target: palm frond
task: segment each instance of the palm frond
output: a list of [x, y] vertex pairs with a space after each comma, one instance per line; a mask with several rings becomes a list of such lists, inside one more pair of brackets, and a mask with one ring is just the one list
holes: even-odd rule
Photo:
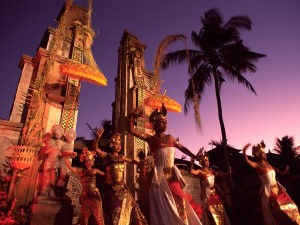
[[294, 142], [294, 138], [291, 136], [285, 135], [287, 136], [285, 136], [281, 138], [282, 139], [276, 138], [274, 151], [277, 153], [279, 153], [285, 160], [289, 162], [290, 161], [294, 158], [295, 158], [297, 154]]
[[169, 35], [162, 40], [159, 45], [157, 49], [156, 53], [154, 57], [154, 66], [153, 64], [154, 70], [153, 69], [154, 77], [155, 80], [154, 83], [155, 86], [159, 84], [159, 76], [160, 70], [162, 63], [164, 60], [165, 52], [168, 46], [174, 42], [178, 41], [179, 40], [186, 40], [187, 38], [185, 35], [181, 34], [176, 34], [172, 35]]
[[187, 55], [187, 51], [186, 49], [182, 49], [182, 50], [175, 51], [167, 53], [164, 57], [163, 62], [162, 60], [161, 66], [164, 70], [165, 69], [174, 62], [179, 63], [183, 63], [181, 62], [187, 61], [188, 56]]
[[247, 16], [233, 16], [225, 23], [223, 27], [222, 38], [222, 42], [225, 43], [235, 42], [241, 40], [241, 33], [239, 33], [243, 30], [251, 31], [252, 29], [252, 23], [251, 19]]
[[208, 24], [213, 24], [219, 26], [223, 23], [223, 22], [220, 11], [218, 8], [213, 8], [205, 12], [205, 14], [201, 21], [203, 25], [204, 26]]
[[207, 144], [217, 147], [221, 147], [222, 146], [222, 142], [220, 141], [212, 140]]
[[201, 127], [201, 123], [200, 108], [199, 110], [200, 106], [200, 97], [198, 96], [194, 96], [193, 102], [194, 114], [196, 124], [201, 130], [202, 125]]

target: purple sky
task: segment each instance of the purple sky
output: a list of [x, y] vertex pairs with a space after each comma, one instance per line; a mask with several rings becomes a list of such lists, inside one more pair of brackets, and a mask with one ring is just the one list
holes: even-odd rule
[[[258, 94], [257, 96], [249, 92], [245, 87], [235, 83], [226, 82], [223, 86], [222, 93], [223, 115], [229, 144], [237, 148], [242, 148], [247, 142], [256, 143], [264, 139], [268, 149], [273, 149], [275, 138], [287, 135], [294, 137], [296, 146], [300, 145], [300, 108], [299, 104], [300, 90], [299, 86], [300, 82], [300, 37], [300, 0], [274, 0], [270, 1], [254, 0], [249, 1], [233, 0], [177, 0], [126, 1], [108, 0], [94, 0], [92, 25], [97, 34], [93, 47], [94, 56], [98, 64], [108, 80], [108, 86], [104, 87], [83, 83], [80, 96], [79, 116], [77, 130], [78, 136], [84, 136], [89, 138], [90, 132], [85, 123], [88, 122], [92, 127], [99, 126], [102, 119], [111, 119], [111, 104], [114, 98], [114, 81], [117, 71], [117, 51], [124, 29], [135, 35], [148, 47], [146, 51], [146, 70], [152, 70], [154, 54], [159, 43], [166, 35], [181, 33], [189, 37], [192, 30], [199, 31], [200, 27], [200, 18], [205, 11], [213, 7], [219, 8], [225, 21], [236, 15], [248, 15], [253, 21], [253, 32], [243, 32], [242, 37], [251, 50], [268, 55], [257, 64], [259, 70], [254, 74], [245, 74], [246, 78], [251, 82]], [[1, 103], [0, 118], [8, 119], [20, 73], [18, 64], [22, 54], [35, 55], [39, 43], [48, 25], [56, 28], [55, 20], [64, 2], [63, 0], [32, 0], [28, 1], [14, 0], [0, 1], [0, 23], [1, 27], [0, 44], [0, 67]], [[212, 148], [207, 144], [212, 140], [219, 141], [221, 137], [214, 92], [212, 85], [203, 97], [200, 107], [202, 122], [202, 130], [197, 129], [194, 120], [192, 110], [187, 115], [169, 112], [169, 132], [178, 137], [183, 144], [196, 153], [201, 146], [208, 150]], [[165, 81], [162, 88], [167, 90], [167, 95], [175, 99], [183, 105], [183, 94], [186, 87], [188, 78], [186, 65], [175, 65], [161, 72], [161, 77]], [[184, 48], [183, 43], [178, 43], [175, 48]], [[189, 42], [188, 47], [194, 47]]]

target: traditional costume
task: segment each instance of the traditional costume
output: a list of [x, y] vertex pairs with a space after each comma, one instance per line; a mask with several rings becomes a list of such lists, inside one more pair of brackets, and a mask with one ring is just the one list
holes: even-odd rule
[[[300, 217], [298, 209], [296, 205], [290, 197], [283, 186], [276, 180], [276, 176], [275, 171], [271, 165], [267, 164], [263, 169], [258, 170], [258, 173], [261, 180], [262, 184], [260, 191], [261, 198], [262, 212], [264, 219], [266, 225], [289, 225], [296, 224], [300, 225]], [[252, 147], [253, 155], [256, 156], [261, 153], [264, 153], [264, 142]]]
[[96, 174], [93, 174], [89, 171], [85, 169], [82, 169], [80, 176], [83, 189], [80, 197], [80, 201], [82, 214], [82, 223], [80, 224], [86, 225], [88, 224], [88, 220], [91, 215], [93, 215], [97, 223], [97, 225], [104, 225], [104, 219], [103, 214], [102, 201], [100, 193], [97, 187], [96, 186]]
[[300, 216], [296, 205], [289, 196], [285, 188], [281, 184], [277, 182], [275, 176], [275, 172], [273, 168], [267, 168], [264, 174], [258, 174], [262, 182], [262, 186], [260, 191], [261, 197], [262, 211], [263, 215], [266, 225], [277, 225], [300, 224]]
[[[100, 193], [97, 187], [96, 186], [96, 174], [91, 171], [93, 170], [89, 170], [84, 168], [77, 168], [81, 179], [82, 187], [83, 188], [82, 193], [80, 197], [80, 202], [81, 206], [82, 216], [81, 224], [84, 225], [88, 225], [89, 219], [91, 215], [93, 215], [96, 223], [98, 225], [104, 225], [104, 218], [103, 214], [102, 201]], [[85, 148], [84, 147], [83, 152], [80, 156], [81, 161], [94, 161], [94, 153]]]
[[[149, 136], [146, 140], [149, 145], [154, 161], [154, 167], [152, 171], [152, 177], [150, 183], [149, 195], [150, 203], [150, 221], [151, 225], [201, 225], [200, 219], [198, 217], [188, 201], [185, 194], [182, 189], [186, 186], [186, 184], [178, 168], [174, 164], [176, 148], [174, 146], [175, 139], [169, 135], [166, 135], [162, 140], [155, 136]], [[165, 116], [167, 112], [163, 106], [162, 112], [155, 111], [150, 115], [150, 120], [153, 124], [161, 118]]]
[[151, 225], [199, 225], [201, 224], [200, 220], [194, 211], [190, 204], [186, 198], [184, 193], [182, 189], [186, 186], [186, 184], [179, 170], [174, 164], [175, 150], [177, 148], [169, 146], [171, 147], [160, 148], [152, 152], [154, 160], [154, 164], [153, 175], [150, 186], [149, 195], [150, 201], [150, 205]]
[[202, 188], [201, 193], [201, 198], [203, 206], [203, 220], [202, 220], [204, 225], [230, 225], [230, 223], [224, 206], [221, 197], [217, 194], [215, 186], [215, 176], [213, 170], [211, 174], [204, 175], [200, 175], [201, 185]]
[[124, 180], [124, 171], [125, 167], [124, 162], [124, 156], [119, 154], [118, 156], [108, 153], [104, 160], [106, 166], [107, 176], [107, 180], [106, 184], [104, 188], [105, 196], [105, 203], [106, 220], [106, 224], [113, 225], [148, 225], [148, 223], [143, 215], [140, 210], [135, 200], [126, 186]]

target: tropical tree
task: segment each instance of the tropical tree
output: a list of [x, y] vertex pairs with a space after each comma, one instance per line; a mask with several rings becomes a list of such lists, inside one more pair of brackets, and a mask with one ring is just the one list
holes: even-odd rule
[[297, 149], [295, 146], [294, 142], [294, 138], [291, 136], [286, 135], [280, 139], [281, 138], [276, 138], [275, 143], [274, 152], [280, 154], [282, 160], [285, 165], [291, 165], [293, 161], [296, 157], [298, 153], [297, 154]]
[[202, 26], [199, 32], [192, 31], [191, 38], [192, 43], [195, 45], [196, 49], [189, 49], [187, 48], [167, 53], [164, 58], [161, 65], [164, 70], [174, 62], [179, 63], [188, 63], [188, 72], [190, 76], [185, 94], [184, 112], [187, 113], [190, 108], [190, 104], [194, 102], [194, 110], [198, 109], [201, 98], [207, 87], [212, 84], [214, 85], [218, 111], [218, 117], [220, 125], [222, 138], [222, 145], [224, 150], [225, 166], [227, 171], [230, 169], [226, 133], [223, 117], [220, 93], [222, 84], [226, 78], [233, 82], [237, 82], [243, 85], [256, 95], [256, 92], [251, 84], [243, 75], [243, 73], [252, 72], [256, 72], [257, 68], [254, 64], [261, 58], [266, 55], [250, 51], [241, 38], [241, 31], [246, 30], [250, 31], [252, 28], [252, 22], [248, 16], [232, 16], [225, 24], [218, 9], [213, 8], [205, 12], [205, 15], [201, 19]]

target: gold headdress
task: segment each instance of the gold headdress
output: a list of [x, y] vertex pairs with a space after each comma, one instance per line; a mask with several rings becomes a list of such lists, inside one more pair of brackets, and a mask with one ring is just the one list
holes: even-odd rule
[[209, 159], [209, 155], [208, 154], [204, 149], [204, 147], [202, 147], [202, 149], [201, 147], [196, 155], [196, 159], [199, 161], [200, 165], [204, 160]]
[[115, 143], [118, 141], [120, 142], [121, 140], [121, 133], [115, 133], [110, 137], [109, 142], [110, 144]]
[[158, 120], [162, 118], [166, 118], [167, 114], [167, 110], [165, 106], [164, 107], [164, 103], [162, 103], [162, 107], [161, 107], [160, 111], [156, 108], [151, 114], [149, 118], [150, 122], [155, 125]]
[[252, 155], [256, 157], [263, 153], [265, 153], [265, 149], [266, 145], [265, 145], [264, 141], [260, 141], [262, 142], [258, 144], [253, 146], [252, 149]]
[[87, 147], [84, 147], [82, 150], [82, 154], [80, 156], [80, 161], [83, 162], [84, 162], [88, 160], [93, 160], [94, 162], [96, 155], [96, 153], [95, 152], [89, 151]]

